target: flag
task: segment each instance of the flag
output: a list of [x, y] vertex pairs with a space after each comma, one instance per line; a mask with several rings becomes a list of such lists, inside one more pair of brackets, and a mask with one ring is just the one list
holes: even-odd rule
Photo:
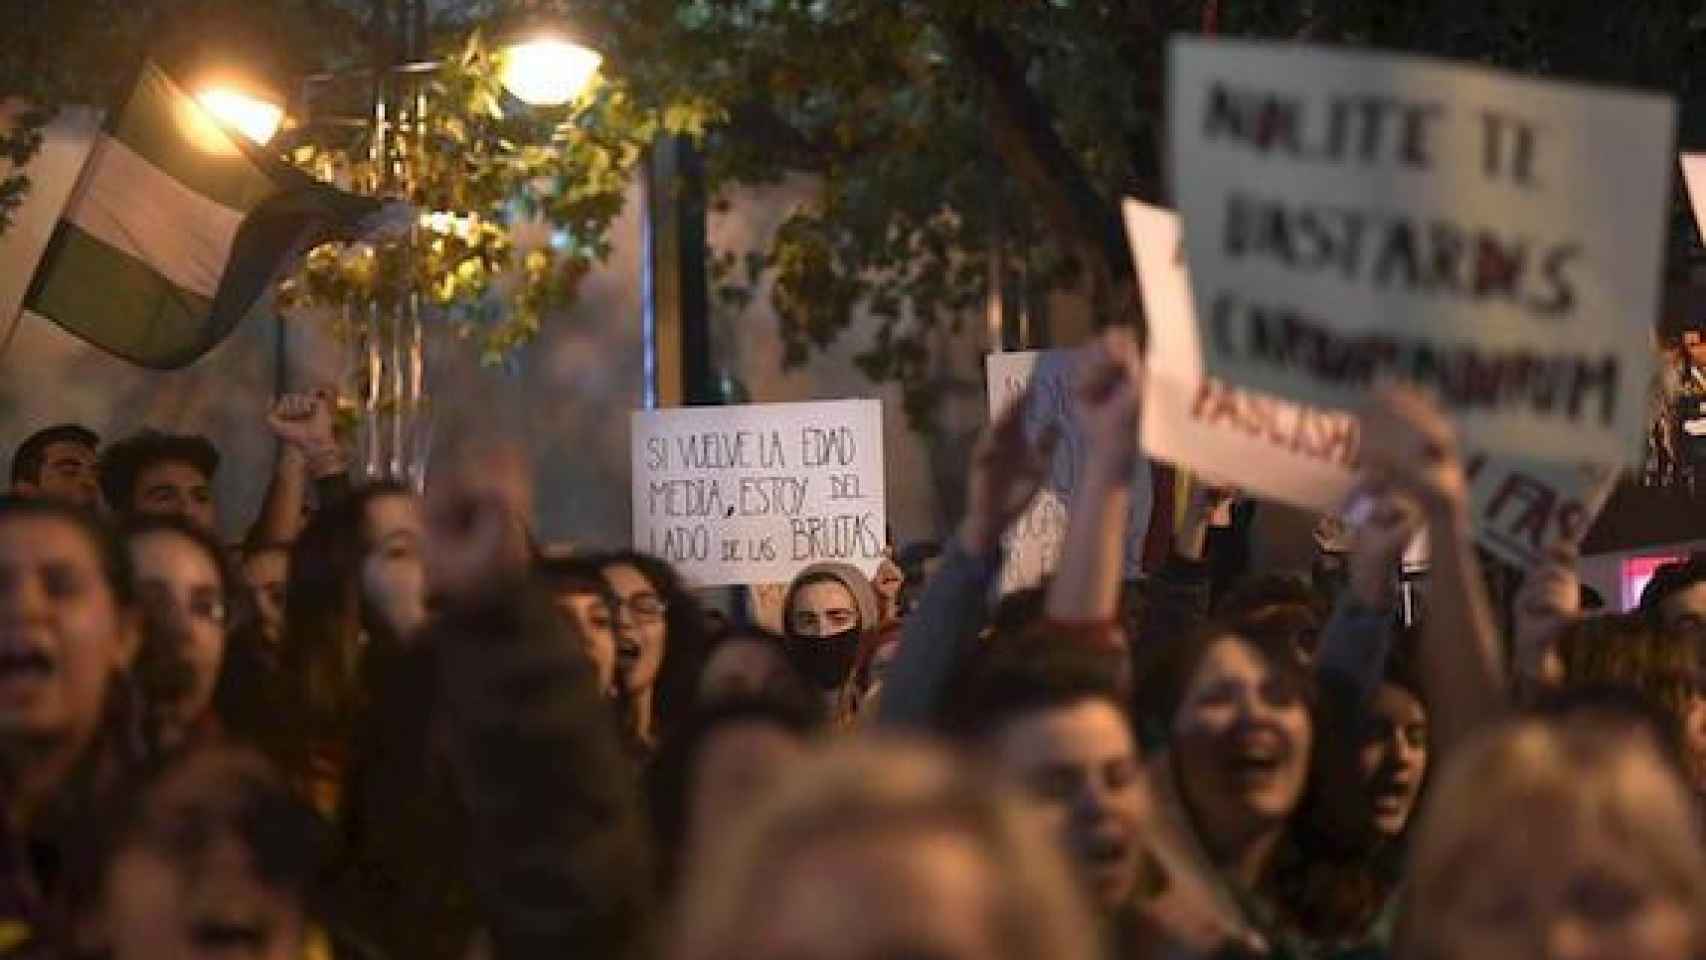
[[50, 319], [98, 347], [146, 368], [175, 369], [195, 361], [223, 340], [261, 298], [282, 268], [310, 243], [354, 234], [359, 221], [379, 209], [375, 200], [345, 193], [311, 178], [223, 127], [157, 66], [145, 66], [128, 104], [95, 140], [25, 295], [23, 309]]

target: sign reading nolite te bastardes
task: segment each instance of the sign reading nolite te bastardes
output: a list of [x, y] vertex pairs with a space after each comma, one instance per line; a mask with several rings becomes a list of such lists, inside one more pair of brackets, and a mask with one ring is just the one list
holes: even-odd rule
[[1674, 103], [1668, 97], [1574, 86], [1412, 57], [1284, 44], [1178, 39], [1172, 45], [1169, 80], [1171, 165], [1209, 377], [1303, 403], [1353, 409], [1374, 379], [1392, 375], [1431, 387], [1458, 420], [1469, 445], [1492, 452], [1565, 460], [1629, 461], [1639, 452], [1654, 361], [1649, 334], [1657, 312], [1673, 164]]

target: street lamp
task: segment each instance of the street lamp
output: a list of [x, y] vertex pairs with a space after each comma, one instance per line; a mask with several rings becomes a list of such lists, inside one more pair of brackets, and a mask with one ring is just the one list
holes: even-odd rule
[[585, 90], [602, 63], [601, 54], [580, 40], [560, 17], [543, 12], [531, 5], [495, 34], [496, 45], [500, 52], [502, 84], [518, 99], [532, 106], [558, 106], [571, 102]]
[[587, 87], [603, 60], [598, 52], [576, 41], [561, 30], [549, 28], [519, 37], [503, 47], [501, 80], [504, 86], [521, 101], [534, 106], [558, 106], [572, 101]]
[[257, 145], [264, 146], [273, 139], [282, 124], [285, 114], [283, 105], [253, 91], [227, 84], [213, 84], [202, 88], [194, 94], [196, 101], [224, 126], [235, 130]]

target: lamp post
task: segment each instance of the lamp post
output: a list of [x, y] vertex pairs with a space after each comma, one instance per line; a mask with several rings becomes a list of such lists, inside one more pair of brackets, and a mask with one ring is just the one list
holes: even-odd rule
[[[414, 192], [410, 158], [427, 150], [428, 77], [442, 66], [430, 59], [426, 0], [372, 0], [369, 37], [374, 59], [368, 69], [305, 77], [300, 87], [298, 126], [281, 144], [274, 141], [286, 115], [283, 99], [260, 85], [224, 74], [206, 74], [195, 79], [196, 99], [217, 118], [255, 142], [282, 149], [309, 130], [343, 126], [365, 134], [366, 156], [374, 176], [360, 187], [382, 198], [409, 200]], [[424, 484], [433, 420], [427, 396], [422, 297], [406, 265], [398, 278], [379, 271], [380, 280], [401, 284], [363, 302], [347, 301], [344, 306], [345, 329], [359, 331], [355, 361], [358, 402], [362, 410], [355, 469], [364, 479], [396, 481], [420, 489]], [[603, 58], [578, 40], [563, 22], [529, 7], [496, 30], [504, 88], [526, 105], [553, 106], [572, 102], [590, 83]], [[314, 104], [331, 84], [367, 80], [366, 116], [316, 116]], [[408, 266], [421, 239], [419, 223], [411, 225], [389, 253]]]

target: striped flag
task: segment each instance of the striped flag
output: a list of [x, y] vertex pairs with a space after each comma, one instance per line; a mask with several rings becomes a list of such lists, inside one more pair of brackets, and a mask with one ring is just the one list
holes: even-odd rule
[[222, 341], [261, 298], [282, 268], [310, 243], [353, 234], [359, 221], [378, 210], [378, 202], [322, 184], [222, 127], [158, 67], [145, 66], [131, 99], [106, 132], [96, 137], [26, 293], [23, 306], [105, 350], [147, 368], [174, 369], [193, 362]]

